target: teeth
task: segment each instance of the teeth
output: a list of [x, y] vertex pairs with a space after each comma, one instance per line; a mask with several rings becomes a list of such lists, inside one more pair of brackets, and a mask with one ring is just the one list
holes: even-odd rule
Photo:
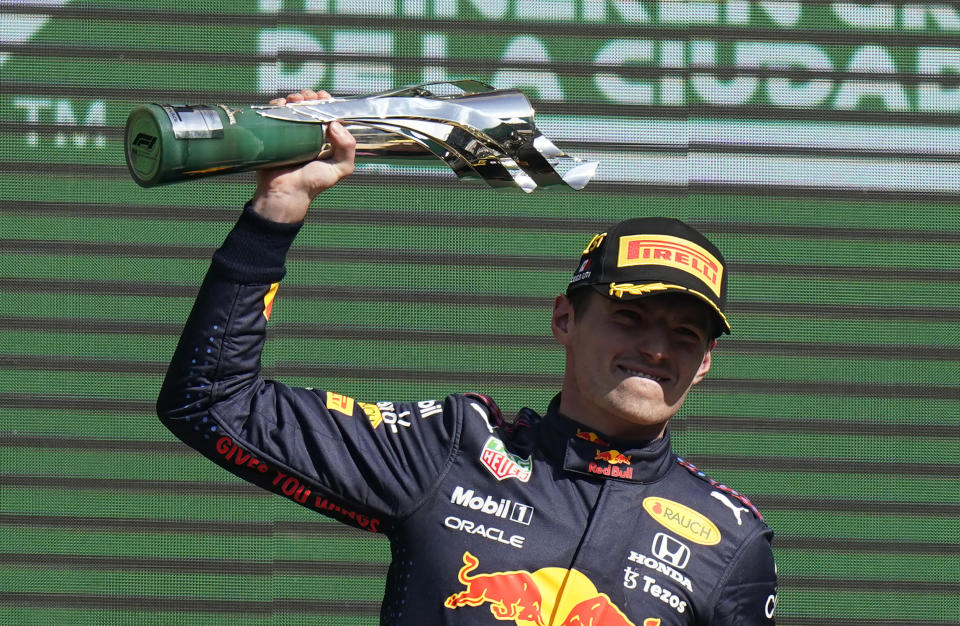
[[656, 382], [660, 382], [664, 379], [639, 371], [627, 368], [623, 368], [629, 375], [634, 376], [640, 377], [652, 380]]

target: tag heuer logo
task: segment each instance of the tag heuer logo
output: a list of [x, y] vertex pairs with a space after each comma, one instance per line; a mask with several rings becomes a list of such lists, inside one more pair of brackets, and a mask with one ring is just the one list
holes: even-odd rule
[[532, 472], [531, 458], [522, 458], [507, 451], [502, 442], [494, 437], [489, 437], [481, 454], [481, 463], [500, 481], [509, 478], [516, 478], [522, 482], [527, 482]]

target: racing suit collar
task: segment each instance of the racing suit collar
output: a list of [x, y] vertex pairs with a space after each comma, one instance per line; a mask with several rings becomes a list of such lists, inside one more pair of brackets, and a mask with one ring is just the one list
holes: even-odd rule
[[644, 483], [652, 482], [663, 476], [674, 463], [668, 429], [661, 438], [651, 441], [630, 441], [614, 439], [592, 431], [561, 413], [558, 408], [560, 399], [558, 395], [551, 402], [546, 415], [540, 425], [541, 441], [551, 457], [562, 462], [565, 471], [599, 478]]

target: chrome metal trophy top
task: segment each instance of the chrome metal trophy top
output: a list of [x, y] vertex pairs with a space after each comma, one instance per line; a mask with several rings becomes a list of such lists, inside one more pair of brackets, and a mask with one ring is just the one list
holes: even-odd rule
[[[337, 120], [357, 139], [357, 156], [409, 157], [431, 154], [442, 160], [461, 178], [480, 178], [495, 187], [518, 187], [528, 193], [540, 187], [566, 185], [577, 190], [582, 189], [595, 175], [598, 162], [581, 160], [564, 153], [538, 130], [534, 123], [534, 109], [520, 90], [497, 90], [486, 84], [471, 80], [456, 81], [428, 83], [365, 96], [293, 103], [280, 106], [256, 106], [252, 109], [262, 117], [293, 122], [324, 123]], [[427, 87], [452, 86], [462, 92], [455, 95], [436, 95]]]

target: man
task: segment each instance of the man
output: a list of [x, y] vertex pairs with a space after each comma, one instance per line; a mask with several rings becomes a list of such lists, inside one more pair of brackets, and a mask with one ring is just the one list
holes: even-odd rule
[[[693, 385], [709, 372], [715, 338], [730, 329], [724, 314], [727, 269], [720, 253], [705, 237], [679, 221], [658, 218], [627, 220], [591, 240], [565, 293], [555, 300], [551, 329], [567, 355], [561, 391], [542, 418], [526, 408], [513, 422], [502, 421], [493, 400], [478, 394], [453, 395], [442, 401], [369, 403], [328, 391], [293, 388], [257, 377], [265, 330], [288, 250], [314, 197], [353, 171], [354, 140], [335, 122], [327, 132], [335, 151], [329, 160], [259, 173], [257, 192], [214, 259], [178, 346], [158, 401], [158, 415], [175, 434], [217, 463], [245, 479], [328, 516], [390, 538], [393, 556], [380, 617], [383, 624], [417, 625], [514, 623], [565, 626], [709, 624], [773, 624], [777, 580], [770, 546], [771, 533], [749, 501], [672, 454], [667, 426]], [[382, 423], [400, 414], [411, 426], [393, 432]], [[291, 102], [328, 96], [305, 91], [287, 97]]]

